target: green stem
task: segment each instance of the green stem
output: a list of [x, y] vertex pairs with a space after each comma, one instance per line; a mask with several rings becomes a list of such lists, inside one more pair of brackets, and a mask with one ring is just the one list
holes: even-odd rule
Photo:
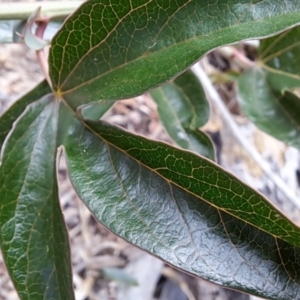
[[3, 3], [0, 4], [0, 20], [11, 20], [16, 19], [27, 20], [30, 15], [38, 6], [42, 6], [41, 13], [43, 15], [45, 15], [51, 19], [54, 18], [64, 19], [76, 10], [84, 1], [46, 1], [44, 2], [32, 2], [34, 3], [29, 2]]
[[[36, 52], [38, 61], [43, 72], [50, 87], [52, 88], [52, 83], [49, 74], [49, 69], [45, 52], [45, 50], [44, 48], [37, 51]], [[46, 18], [46, 19], [37, 23], [37, 28], [35, 34], [38, 37], [42, 39], [43, 39], [44, 33], [47, 26], [49, 22], [49, 19]]]

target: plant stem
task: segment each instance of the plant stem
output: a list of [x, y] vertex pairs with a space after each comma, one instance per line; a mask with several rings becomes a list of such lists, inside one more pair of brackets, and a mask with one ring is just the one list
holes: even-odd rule
[[278, 175], [277, 176], [270, 167], [257, 151], [250, 145], [248, 141], [244, 138], [225, 105], [221, 98], [221, 97], [206, 74], [198, 62], [191, 68], [194, 73], [198, 78], [202, 84], [207, 94], [219, 110], [224, 121], [230, 129], [234, 135], [237, 140], [253, 159], [261, 168], [267, 176], [287, 198], [291, 202], [300, 210], [300, 202], [297, 196]]
[[[52, 88], [52, 84], [51, 80], [49, 76], [49, 71], [48, 64], [45, 52], [45, 50], [44, 48], [36, 51], [38, 61], [43, 72], [50, 87]], [[40, 38], [42, 39], [46, 28], [50, 19], [47, 18], [42, 21], [37, 22], [37, 27], [35, 35]]]
[[9, 20], [16, 19], [27, 20], [31, 13], [35, 10], [40, 6], [42, 7], [41, 14], [46, 15], [51, 19], [56, 18], [64, 19], [76, 10], [84, 1], [46, 1], [44, 2], [30, 2], [4, 3], [0, 4], [0, 20]]
[[222, 47], [216, 50], [217, 51], [222, 55], [229, 60], [232, 59], [241, 67], [245, 69], [248, 69], [256, 65], [255, 62], [252, 61], [246, 57], [246, 56], [233, 46], [225, 46], [227, 47]]

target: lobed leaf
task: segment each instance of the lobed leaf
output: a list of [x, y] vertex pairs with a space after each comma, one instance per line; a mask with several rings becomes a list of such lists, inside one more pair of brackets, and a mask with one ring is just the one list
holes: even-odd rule
[[273, 34], [300, 22], [300, 2], [296, 0], [283, 0], [275, 4], [271, 1], [267, 1], [237, 0], [221, 0], [213, 2], [209, 0], [183, 0], [179, 1], [161, 0], [126, 0], [121, 2], [116, 0], [105, 2], [99, 0], [91, 0], [84, 3], [64, 24], [62, 28], [53, 39], [49, 55], [50, 69], [50, 74], [57, 97], [63, 97], [73, 109], [93, 101], [123, 99], [137, 95], [166, 81], [184, 71], [203, 55], [214, 48], [246, 39]]
[[[60, 117], [60, 104], [50, 94], [29, 105], [24, 112], [16, 121], [12, 130], [6, 139], [2, 153], [0, 173], [0, 242], [5, 262], [12, 280], [21, 299], [38, 299], [57, 300], [74, 299], [69, 248], [67, 231], [63, 218], [59, 203], [55, 164], [57, 143], [59, 136], [58, 124]], [[34, 93], [30, 93], [17, 103], [19, 109], [25, 100], [35, 99], [42, 89], [37, 89]], [[16, 115], [17, 109], [7, 111], [11, 115]]]
[[164, 260], [168, 263], [187, 272], [219, 284], [270, 299], [294, 300], [299, 296], [300, 280], [300, 248], [299, 229], [272, 206], [265, 198], [213, 163], [188, 151], [181, 150], [160, 142], [151, 141], [102, 122], [87, 122], [88, 129], [75, 120], [65, 141], [65, 148], [69, 175], [75, 189], [97, 219], [113, 232], [137, 246]]
[[151, 91], [151, 94], [158, 107], [158, 111], [159, 117], [166, 130], [172, 139], [181, 147], [185, 149], [191, 150], [212, 160], [215, 160], [214, 147], [209, 137], [198, 128], [203, 126], [207, 121], [209, 117], [209, 105], [207, 101], [202, 87], [199, 81], [191, 71], [187, 71], [172, 82], [167, 83], [158, 88]]
[[[93, 105], [82, 109], [83, 105], [97, 101], [110, 101], [135, 96], [172, 78], [185, 70], [203, 55], [216, 47], [253, 37], [270, 35], [300, 22], [300, 2], [295, 0], [283, 0], [275, 4], [271, 1], [209, 0], [183, 0], [179, 1], [145, 0], [106, 1], [91, 0], [84, 3], [64, 24], [53, 40], [49, 55], [50, 73], [55, 95], [45, 95], [51, 90], [44, 81], [29, 95], [23, 97], [0, 118], [0, 147], [6, 138], [2, 152], [0, 174], [0, 242], [8, 269], [21, 299], [73, 299], [68, 239], [58, 199], [55, 164], [56, 147], [65, 144], [68, 167], [74, 187], [98, 220], [118, 235], [185, 271], [223, 285], [273, 299], [295, 299], [299, 293], [299, 251], [300, 247], [299, 228], [289, 221], [260, 195], [213, 163], [190, 152], [139, 137], [102, 122], [76, 121], [67, 109], [78, 110], [78, 117], [98, 119], [113, 102], [107, 104], [105, 108]], [[263, 49], [268, 54], [264, 72], [271, 90], [285, 97], [280, 103], [290, 113], [289, 122], [297, 120], [298, 98], [286, 90], [286, 82], [290, 84], [288, 91], [298, 87], [298, 72], [292, 75], [272, 70], [270, 51], [274, 44]], [[203, 137], [197, 129], [205, 118], [199, 112], [188, 116], [180, 115], [180, 121], [189, 143], [186, 147], [192, 147], [192, 140], [203, 143]], [[181, 77], [165, 87], [180, 86]], [[285, 119], [282, 123], [288, 130], [289, 124]], [[60, 98], [66, 107], [53, 98]], [[18, 117], [12, 130], [12, 122]]]

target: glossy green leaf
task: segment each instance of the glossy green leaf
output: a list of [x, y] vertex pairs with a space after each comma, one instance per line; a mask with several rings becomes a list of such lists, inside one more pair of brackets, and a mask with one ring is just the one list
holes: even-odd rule
[[5, 141], [2, 151], [0, 174], [0, 244], [8, 271], [21, 299], [70, 300], [74, 299], [69, 248], [67, 231], [59, 204], [56, 176], [56, 155], [57, 141], [59, 132], [58, 127], [60, 104], [54, 100], [52, 95], [47, 95], [34, 103], [30, 104], [16, 121], [12, 130]]
[[90, 131], [78, 122], [74, 122], [65, 144], [68, 171], [74, 187], [82, 199], [100, 222], [115, 233], [130, 242], [173, 265], [187, 272], [225, 286], [271, 299], [293, 300], [298, 298], [300, 291], [300, 230], [269, 204], [265, 198], [213, 163], [188, 151], [178, 149], [164, 143], [148, 140], [102, 122], [87, 122]]
[[275, 89], [276, 87], [269, 79], [269, 72], [257, 68], [253, 68], [245, 73], [239, 78], [238, 82], [239, 92], [238, 90], [239, 101], [243, 110], [252, 122], [256, 124], [261, 129], [282, 141], [295, 147], [300, 148], [300, 100], [297, 96], [290, 92], [282, 90], [282, 91]]
[[39, 99], [43, 96], [51, 92], [51, 89], [45, 79], [44, 81], [37, 85], [35, 88], [15, 102], [12, 106], [3, 113], [0, 118], [0, 150], [1, 148], [3, 143], [7, 135], [11, 129], [14, 122], [25, 109], [27, 105]]
[[214, 147], [209, 137], [203, 132], [199, 130], [199, 127], [203, 126], [207, 121], [209, 117], [209, 105], [207, 101], [202, 87], [199, 81], [191, 71], [187, 71], [172, 82], [167, 83], [158, 88], [151, 91], [151, 94], [158, 107], [159, 117], [166, 130], [172, 139], [182, 148], [191, 150], [212, 160], [215, 160], [214, 151]]
[[286, 143], [295, 147], [300, 147], [300, 99], [295, 95], [290, 92], [286, 93], [286, 89], [292, 91], [300, 88], [300, 47], [299, 40], [300, 28], [296, 27], [281, 34], [261, 41], [259, 52], [259, 61], [258, 65], [245, 73], [238, 79], [238, 97], [243, 110], [248, 117], [261, 129]]
[[149, 89], [158, 85], [184, 71], [203, 55], [216, 47], [254, 37], [270, 35], [300, 22], [300, 2], [296, 0], [286, 0], [280, 1], [274, 5], [273, 1], [231, 0], [221, 0], [217, 1], [205, 0], [183, 0], [179, 1], [161, 0], [127, 0], [122, 2], [115, 0], [109, 1], [91, 0], [84, 3], [64, 24], [62, 28], [53, 39], [49, 55], [50, 67], [50, 74], [57, 96], [62, 97], [74, 108], [86, 103], [103, 99], [108, 100], [124, 99], [140, 94]]

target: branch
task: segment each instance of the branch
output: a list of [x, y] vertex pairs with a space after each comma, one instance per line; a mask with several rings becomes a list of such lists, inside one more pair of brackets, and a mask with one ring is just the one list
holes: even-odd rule
[[[38, 61], [43, 72], [50, 87], [52, 88], [52, 84], [51, 80], [49, 76], [49, 69], [47, 60], [45, 52], [45, 48], [43, 48], [36, 51]], [[37, 22], [37, 26], [35, 35], [39, 38], [43, 39], [44, 33], [48, 24], [49, 20], [50, 19], [46, 18], [42, 21]]]
[[244, 139], [237, 125], [232, 118], [223, 101], [210, 80], [207, 75], [202, 68], [198, 62], [191, 68], [194, 73], [198, 78], [202, 84], [209, 98], [221, 112], [221, 115], [224, 121], [231, 130], [236, 139], [254, 160], [258, 164], [268, 177], [287, 198], [300, 210], [300, 204], [299, 200], [297, 196], [278, 175], [276, 175], [269, 165], [253, 147], [249, 143], [246, 139]]
[[42, 6], [42, 11], [40, 12], [44, 15], [47, 15], [50, 19], [55, 18], [60, 18], [64, 19], [76, 10], [84, 1], [46, 1], [44, 2], [30, 2], [4, 3], [0, 4], [0, 20], [11, 20], [16, 19], [27, 20], [31, 13], [37, 9], [37, 7]]
[[233, 60], [235, 62], [241, 67], [245, 69], [248, 69], [254, 66], [255, 64], [255, 62], [254, 62], [249, 59], [235, 47], [233, 46], [228, 46], [224, 47], [221, 47], [215, 50], [217, 51], [223, 56], [229, 60]]

